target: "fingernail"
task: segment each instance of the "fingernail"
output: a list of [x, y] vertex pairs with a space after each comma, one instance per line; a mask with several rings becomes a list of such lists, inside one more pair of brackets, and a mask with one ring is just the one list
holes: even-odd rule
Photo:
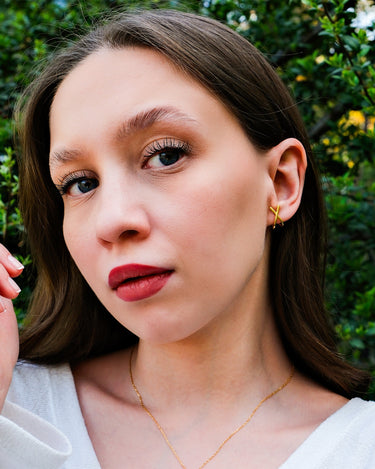
[[0, 314], [6, 311], [6, 308], [1, 298], [0, 299]]
[[13, 290], [17, 293], [19, 293], [21, 290], [17, 284], [13, 279], [9, 277], [8, 279], [11, 286]]
[[17, 270], [22, 270], [24, 268], [23, 264], [19, 262], [16, 258], [9, 254], [8, 259]]

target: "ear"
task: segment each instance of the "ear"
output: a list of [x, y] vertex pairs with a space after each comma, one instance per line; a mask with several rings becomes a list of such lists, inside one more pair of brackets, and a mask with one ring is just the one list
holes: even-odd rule
[[[269, 206], [275, 210], [280, 206], [277, 223], [281, 223], [280, 219], [286, 221], [293, 217], [297, 210], [300, 204], [302, 194], [307, 163], [307, 159], [305, 149], [301, 142], [294, 138], [288, 138], [277, 145], [268, 151], [269, 173], [272, 183], [272, 187], [269, 199]], [[274, 225], [275, 215], [270, 209], [267, 220], [269, 226]]]

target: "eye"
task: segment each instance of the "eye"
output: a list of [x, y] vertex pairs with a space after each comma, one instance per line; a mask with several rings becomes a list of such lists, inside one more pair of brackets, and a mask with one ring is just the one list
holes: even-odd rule
[[169, 166], [175, 164], [183, 155], [180, 149], [170, 148], [163, 151], [148, 159], [147, 167], [158, 167]]
[[99, 183], [97, 179], [93, 177], [89, 177], [88, 175], [80, 173], [73, 173], [63, 177], [61, 183], [57, 185], [57, 187], [61, 195], [77, 196], [88, 193], [98, 187]]
[[187, 143], [169, 138], [167, 138], [160, 141], [153, 142], [146, 150], [145, 162], [142, 168], [161, 168], [171, 166], [175, 164], [191, 152], [190, 147]]
[[86, 193], [94, 189], [98, 186], [98, 181], [93, 179], [84, 178], [79, 180], [70, 186], [70, 192], [75, 191], [82, 193]]

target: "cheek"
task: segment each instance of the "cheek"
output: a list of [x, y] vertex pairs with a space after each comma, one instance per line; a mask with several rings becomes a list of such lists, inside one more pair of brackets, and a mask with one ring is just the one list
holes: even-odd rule
[[200, 177], [194, 177], [188, 186], [185, 185], [184, 195], [175, 200], [175, 208], [169, 211], [169, 232], [188, 255], [183, 261], [189, 263], [199, 263], [200, 279], [204, 276], [209, 277], [209, 271], [221, 271], [224, 276], [228, 272], [236, 272], [240, 267], [247, 268], [246, 264], [252, 268], [253, 264], [261, 257], [264, 247], [266, 227], [266, 197], [264, 187], [259, 179], [252, 176], [255, 172], [255, 168], [240, 168], [235, 170], [226, 171], [220, 175], [207, 172], [212, 176], [208, 178], [206, 173]]
[[85, 265], [90, 258], [89, 252], [92, 252], [92, 242], [90, 242], [89, 229], [90, 224], [88, 218], [83, 220], [81, 216], [78, 220], [73, 216], [64, 216], [63, 227], [63, 234], [66, 246], [70, 254], [80, 270], [85, 267]]
[[253, 177], [240, 174], [236, 174], [228, 182], [228, 178], [210, 180], [206, 178], [202, 182], [195, 180], [194, 187], [186, 188], [186, 196], [179, 200], [180, 214], [185, 220], [185, 230], [189, 242], [195, 240], [199, 242], [204, 240], [209, 241], [225, 242], [229, 239], [235, 239], [244, 235], [258, 232], [257, 226], [264, 235], [266, 223], [266, 199], [260, 184], [255, 182]]

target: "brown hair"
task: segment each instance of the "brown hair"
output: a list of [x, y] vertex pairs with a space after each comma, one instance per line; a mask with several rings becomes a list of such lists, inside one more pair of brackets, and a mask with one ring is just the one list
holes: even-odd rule
[[49, 154], [49, 110], [56, 90], [63, 79], [86, 57], [100, 48], [147, 47], [159, 52], [217, 96], [237, 118], [252, 143], [262, 151], [272, 148], [286, 138], [293, 137], [301, 141], [307, 151], [308, 165], [301, 204], [296, 214], [282, 230], [272, 232], [271, 250], [270, 283], [276, 320], [284, 346], [291, 360], [299, 370], [330, 389], [348, 397], [364, 392], [368, 383], [367, 375], [351, 367], [337, 354], [332, 327], [325, 310], [322, 285], [324, 276], [326, 235], [324, 206], [319, 179], [304, 126], [295, 104], [278, 76], [259, 51], [246, 40], [225, 26], [211, 19], [181, 12], [161, 10], [121, 14], [106, 24], [95, 29], [69, 48], [59, 53], [26, 92], [27, 102], [23, 107], [21, 128], [22, 156], [20, 163], [20, 202], [33, 258], [38, 270], [38, 279], [25, 326], [21, 334], [21, 357], [42, 363], [55, 363], [73, 361], [127, 347], [136, 341], [136, 337], [114, 320], [97, 299], [74, 264], [65, 245], [62, 233], [63, 208], [61, 199], [50, 178], [48, 162]]

